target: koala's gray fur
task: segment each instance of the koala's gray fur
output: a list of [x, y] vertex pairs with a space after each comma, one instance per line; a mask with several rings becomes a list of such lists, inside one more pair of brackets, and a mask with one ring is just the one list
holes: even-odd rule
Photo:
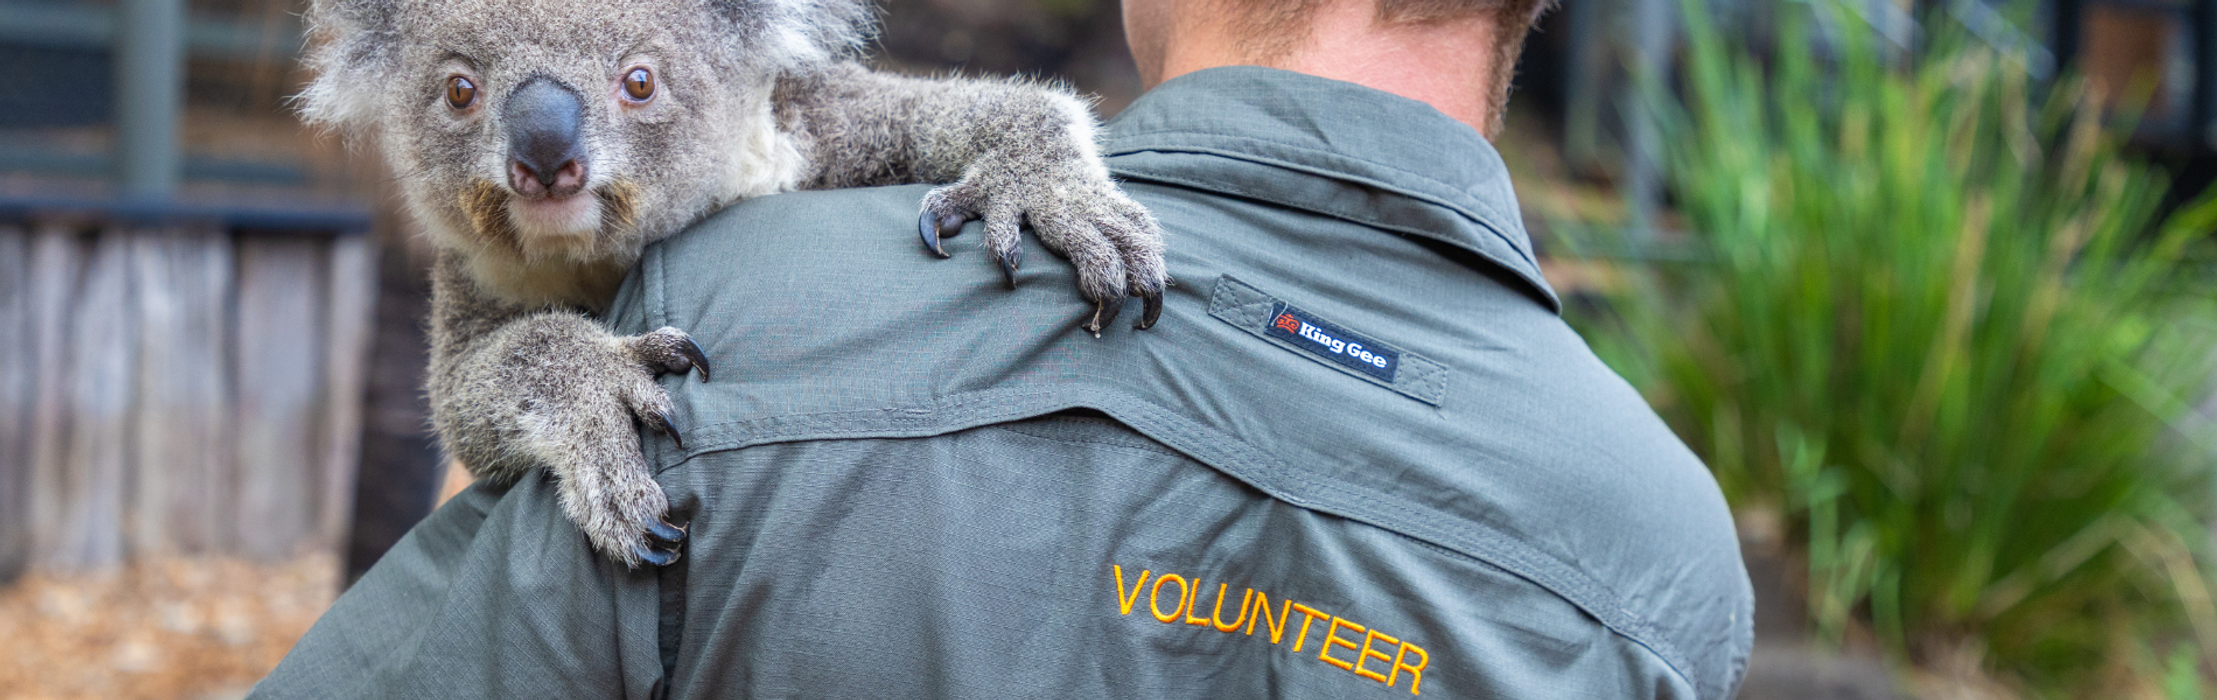
[[[861, 0], [676, 0], [664, 3], [569, 0], [314, 0], [308, 17], [318, 39], [306, 60], [317, 76], [298, 101], [307, 121], [374, 137], [400, 184], [407, 205], [436, 247], [430, 388], [435, 425], [447, 450], [482, 478], [508, 482], [543, 464], [558, 476], [563, 507], [597, 549], [628, 565], [670, 562], [682, 533], [663, 521], [667, 503], [640, 455], [635, 421], [677, 436], [657, 374], [709, 369], [693, 343], [676, 329], [616, 337], [586, 315], [602, 311], [645, 245], [739, 199], [787, 190], [920, 182], [954, 183], [928, 194], [920, 217], [926, 243], [971, 217], [985, 219], [986, 247], [1014, 269], [1020, 221], [1077, 267], [1081, 293], [1098, 304], [1084, 327], [1097, 333], [1129, 294], [1146, 299], [1150, 324], [1166, 283], [1159, 231], [1151, 216], [1116, 189], [1094, 151], [1094, 122], [1085, 104], [1067, 92], [1014, 82], [915, 79], [868, 72], [853, 60], [871, 29], [871, 9]], [[517, 192], [501, 107], [518, 86], [544, 77], [580, 100], [581, 192], [552, 215]], [[639, 104], [619, 95], [626, 72], [643, 65], [658, 80], [653, 99]], [[478, 88], [472, 108], [451, 108], [446, 91], [451, 76], [464, 76]]]

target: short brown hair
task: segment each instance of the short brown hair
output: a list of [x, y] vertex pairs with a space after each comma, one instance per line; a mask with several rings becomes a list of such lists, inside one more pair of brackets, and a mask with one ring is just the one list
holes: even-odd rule
[[[1557, 0], [1376, 0], [1376, 22], [1388, 25], [1428, 24], [1488, 15], [1492, 20], [1498, 37], [1493, 58], [1495, 68], [1489, 88], [1493, 124], [1488, 131], [1498, 130], [1504, 116], [1510, 80], [1525, 37], [1545, 11], [1554, 5]], [[1244, 47], [1259, 62], [1282, 57], [1307, 38], [1311, 18], [1327, 0], [1214, 0], [1234, 18], [1234, 30], [1244, 39]]]

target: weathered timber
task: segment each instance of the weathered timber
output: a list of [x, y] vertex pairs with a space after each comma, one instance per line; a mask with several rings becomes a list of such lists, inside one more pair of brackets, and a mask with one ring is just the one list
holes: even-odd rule
[[28, 440], [34, 395], [34, 379], [29, 360], [32, 349], [29, 306], [29, 239], [22, 227], [0, 225], [0, 584], [11, 580], [25, 568], [30, 550], [28, 508], [29, 465], [30, 455]]
[[323, 454], [316, 443], [321, 434], [324, 351], [322, 340], [326, 290], [321, 241], [307, 239], [245, 238], [238, 241], [238, 319], [235, 343], [238, 441], [236, 534], [241, 552], [259, 558], [289, 557], [321, 521], [313, 511], [321, 501], [316, 471]]
[[369, 332], [376, 297], [375, 250], [365, 238], [347, 235], [269, 235], [226, 228], [213, 222], [119, 223], [72, 215], [39, 219], [22, 228], [0, 218], [0, 581], [29, 566], [62, 571], [112, 566], [138, 555], [217, 554], [279, 560], [309, 553], [335, 554], [343, 544], [354, 499]]
[[134, 369], [138, 347], [136, 315], [133, 310], [128, 238], [112, 230], [95, 236], [75, 295], [69, 301], [69, 343], [42, 367], [63, 377], [63, 405], [71, 418], [60, 441], [63, 447], [58, 464], [44, 473], [51, 481], [42, 491], [60, 499], [59, 517], [45, 525], [45, 536], [38, 538], [40, 564], [55, 569], [78, 569], [110, 566], [121, 563], [126, 552], [122, 526], [130, 449], [130, 417], [135, 394]]
[[65, 453], [64, 434], [72, 417], [61, 370], [63, 352], [69, 347], [70, 316], [84, 257], [75, 231], [63, 225], [49, 224], [38, 227], [29, 241], [28, 294], [26, 304], [31, 352], [23, 359], [32, 375], [26, 484], [28, 525], [23, 537], [29, 542], [31, 564], [43, 564], [58, 545], [55, 541], [71, 499], [61, 488]]
[[319, 513], [313, 545], [321, 551], [343, 551], [351, 520], [363, 434], [365, 393], [373, 325], [373, 306], [377, 298], [377, 249], [365, 236], [334, 238], [329, 247], [326, 352], [323, 393], [322, 455], [319, 464]]
[[137, 370], [139, 397], [135, 415], [136, 452], [133, 467], [131, 537], [135, 553], [191, 554], [227, 551], [233, 480], [230, 413], [229, 316], [233, 273], [229, 235], [204, 228], [135, 236], [131, 239], [142, 345]]

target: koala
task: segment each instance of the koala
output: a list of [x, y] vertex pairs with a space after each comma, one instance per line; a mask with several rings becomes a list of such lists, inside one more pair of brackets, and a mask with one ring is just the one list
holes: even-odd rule
[[407, 208], [435, 248], [429, 391], [434, 426], [446, 450], [480, 478], [505, 484], [543, 465], [557, 478], [561, 505], [596, 550], [629, 567], [673, 563], [686, 533], [666, 520], [667, 502], [641, 455], [638, 425], [683, 442], [658, 375], [711, 372], [707, 354], [678, 328], [617, 337], [596, 321], [644, 247], [737, 200], [795, 189], [935, 182], [921, 204], [918, 232], [930, 252], [946, 257], [939, 240], [982, 218], [985, 248], [1011, 276], [1021, 263], [1020, 226], [1074, 265], [1082, 296], [1095, 304], [1079, 325], [1097, 336], [1131, 296], [1143, 301], [1139, 329], [1157, 321], [1167, 280], [1157, 222], [1117, 188], [1097, 155], [1090, 107], [1067, 91], [1014, 81], [912, 78], [867, 71], [857, 57], [874, 26], [865, 0], [314, 0], [307, 16], [314, 41], [304, 60], [315, 76], [296, 101], [305, 122], [372, 139], [395, 175]]

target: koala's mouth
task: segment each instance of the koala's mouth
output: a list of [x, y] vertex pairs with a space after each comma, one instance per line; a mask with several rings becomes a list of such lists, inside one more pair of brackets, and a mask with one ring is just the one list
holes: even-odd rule
[[541, 197], [519, 196], [511, 198], [507, 213], [516, 227], [527, 238], [589, 235], [600, 228], [599, 212], [600, 204], [598, 197], [583, 191], [565, 197], [545, 196]]
[[475, 233], [487, 242], [503, 246], [529, 259], [560, 257], [586, 263], [613, 254], [623, 236], [633, 225], [639, 188], [621, 180], [565, 197], [523, 197], [490, 180], [475, 180], [460, 193], [460, 203]]

